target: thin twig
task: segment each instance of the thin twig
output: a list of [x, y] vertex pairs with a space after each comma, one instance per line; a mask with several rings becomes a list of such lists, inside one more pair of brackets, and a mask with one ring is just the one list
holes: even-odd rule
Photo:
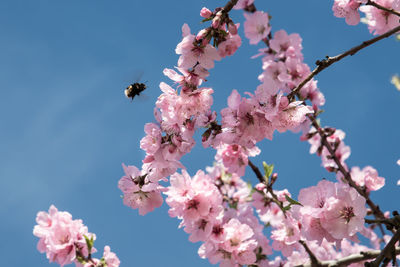
[[304, 240], [299, 240], [299, 243], [302, 244], [308, 254], [310, 258], [311, 263], [311, 267], [317, 267], [322, 266], [321, 262], [318, 259], [310, 249]]
[[230, 12], [231, 9], [235, 6], [238, 1], [239, 0], [231, 0], [224, 6], [223, 11], [223, 12], [227, 13]]
[[[324, 261], [321, 261], [319, 266], [322, 267], [332, 267], [347, 266], [353, 263], [356, 263], [376, 258], [382, 251], [380, 250], [372, 250], [370, 251], [362, 252], [355, 254], [350, 255], [340, 259]], [[313, 267], [311, 263], [308, 264], [298, 265], [295, 267]], [[396, 247], [395, 250], [395, 254], [398, 255], [400, 254], [400, 247]]]
[[393, 235], [391, 239], [384, 248], [381, 252], [376, 258], [375, 260], [369, 263], [365, 266], [372, 267], [379, 267], [380, 263], [386, 258], [387, 259], [392, 259], [393, 252], [395, 249], [395, 244], [399, 241], [400, 237], [400, 230], [397, 230], [395, 234]]
[[249, 160], [248, 159], [248, 163], [253, 171], [260, 182], [261, 183], [265, 185], [267, 190], [271, 195], [272, 196], [271, 200], [276, 204], [277, 204], [284, 214], [284, 215], [286, 219], [286, 211], [282, 201], [279, 200], [277, 196], [273, 191], [272, 186], [272, 184], [266, 182], [266, 181], [257, 166], [256, 166]]
[[400, 13], [393, 9], [390, 9], [383, 6], [373, 1], [369, 0], [368, 0], [366, 4], [364, 5], [370, 5], [382, 10], [388, 12], [392, 14], [400, 17]]
[[336, 155], [334, 150], [328, 141], [327, 137], [313, 115], [306, 114], [310, 120], [312, 124], [317, 131], [321, 138], [321, 144], [326, 147], [331, 157], [334, 161], [338, 167], [339, 171], [341, 172], [348, 183], [352, 187], [362, 196], [366, 199], [366, 202], [371, 209], [373, 213], [377, 218], [384, 219], [385, 217], [383, 213], [380, 209], [379, 206], [374, 203], [369, 197], [368, 193], [356, 184], [351, 177], [350, 172], [346, 170], [346, 169]]
[[293, 97], [303, 88], [305, 84], [311, 80], [316, 75], [334, 63], [339, 61], [344, 58], [348, 56], [352, 56], [362, 49], [367, 47], [382, 39], [386, 38], [394, 34], [400, 30], [400, 26], [398, 26], [391, 30], [390, 30], [383, 34], [379, 36], [363, 42], [359, 45], [352, 48], [336, 56], [332, 57], [327, 56], [326, 59], [321, 60], [317, 60], [316, 64], [317, 66], [296, 88], [292, 90], [292, 91], [288, 96], [289, 99]]

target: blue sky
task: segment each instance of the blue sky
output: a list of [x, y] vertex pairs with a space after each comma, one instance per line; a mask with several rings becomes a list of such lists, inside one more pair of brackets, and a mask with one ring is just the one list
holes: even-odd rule
[[[140, 165], [144, 154], [139, 147], [145, 123], [153, 121], [153, 106], [160, 92], [158, 85], [161, 81], [171, 83], [162, 73], [162, 69], [175, 67], [178, 57], [174, 52], [176, 44], [180, 41], [182, 24], [187, 22], [195, 33], [201, 28], [199, 12], [203, 5], [213, 9], [225, 1], [171, 1], [43, 0], [2, 0], [0, 4], [0, 119], [1, 123], [0, 140], [0, 226], [2, 238], [0, 248], [3, 266], [51, 266], [45, 256], [36, 250], [37, 238], [32, 235], [36, 213], [54, 204], [61, 210], [67, 210], [76, 218], [81, 218], [91, 231], [97, 234], [96, 247], [100, 250], [108, 243], [121, 259], [121, 266], [211, 266], [208, 262], [197, 257], [198, 244], [189, 243], [187, 234], [177, 228], [179, 221], [168, 216], [166, 205], [144, 217], [122, 204], [117, 182], [123, 174], [121, 163]], [[371, 164], [386, 180], [387, 187], [371, 196], [385, 210], [399, 209], [398, 201], [394, 201], [400, 192], [395, 183], [400, 177], [400, 167], [395, 164], [400, 157], [399, 131], [400, 93], [390, 83], [391, 74], [399, 73], [400, 43], [390, 38], [336, 64], [318, 76], [318, 84], [327, 101], [321, 123], [344, 130], [347, 135], [345, 141], [353, 150], [347, 164], [363, 167]], [[273, 32], [284, 28], [289, 33], [297, 32], [302, 36], [305, 61], [313, 67], [316, 60], [328, 55], [333, 56], [371, 37], [365, 25], [349, 26], [341, 19], [335, 18], [331, 12], [332, 0], [287, 1], [260, 1], [255, 6], [270, 13]], [[296, 196], [300, 188], [314, 185], [323, 177], [333, 180], [333, 176], [323, 169], [317, 156], [308, 154], [309, 144], [299, 141], [298, 133], [275, 134], [274, 140], [261, 142], [262, 155], [253, 161], [260, 164], [263, 160], [275, 164], [279, 176], [276, 189], [287, 188]], [[215, 111], [223, 108], [232, 89], [253, 92], [258, 84], [257, 77], [261, 70], [260, 59], [249, 60], [263, 46], [250, 46], [244, 38], [243, 45], [235, 56], [217, 63], [206, 84], [215, 90]], [[191, 154], [182, 159], [191, 174], [212, 164], [214, 152], [198, 145]], [[123, 97], [123, 89], [136, 78], [140, 71], [144, 73], [141, 81], [147, 81], [148, 89], [145, 96], [132, 102]], [[243, 23], [243, 14], [235, 10], [232, 14], [235, 21]], [[246, 180], [257, 181], [252, 173], [247, 171]], [[243, 26], [238, 32], [243, 36]]]

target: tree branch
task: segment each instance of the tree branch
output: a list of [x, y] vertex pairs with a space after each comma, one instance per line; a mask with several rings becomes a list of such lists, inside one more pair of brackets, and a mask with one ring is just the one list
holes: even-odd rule
[[370, 5], [375, 7], [381, 10], [388, 12], [392, 14], [400, 17], [400, 13], [393, 9], [389, 9], [381, 5], [376, 3], [376, 2], [369, 0], [368, 0], [366, 4], [364, 5]]
[[223, 12], [227, 13], [230, 12], [231, 9], [235, 6], [238, 1], [239, 0], [230, 0], [223, 8]]
[[307, 245], [305, 241], [301, 240], [299, 240], [299, 243], [302, 244], [308, 254], [310, 258], [311, 264], [312, 267], [317, 267], [322, 266], [322, 264], [310, 249]]
[[369, 197], [368, 193], [356, 184], [352, 179], [350, 173], [342, 164], [336, 155], [334, 150], [328, 141], [325, 133], [319, 125], [314, 115], [307, 114], [307, 116], [310, 120], [312, 124], [317, 131], [321, 138], [321, 144], [326, 147], [331, 157], [334, 161], [338, 167], [339, 171], [341, 172], [348, 183], [352, 187], [362, 196], [366, 199], [366, 202], [371, 209], [373, 213], [377, 218], [384, 219], [385, 217], [383, 213], [380, 209], [379, 206], [374, 203]]
[[400, 30], [400, 25], [394, 28], [379, 36], [363, 42], [359, 45], [352, 48], [336, 56], [332, 57], [327, 56], [326, 59], [321, 60], [317, 60], [316, 63], [317, 67], [294, 89], [292, 91], [288, 96], [289, 99], [293, 98], [297, 94], [298, 94], [305, 84], [311, 80], [315, 76], [322, 71], [334, 63], [339, 61], [344, 58], [348, 56], [352, 56], [362, 49], [367, 47], [382, 39], [386, 38], [394, 34]]
[[282, 201], [280, 201], [275, 193], [273, 192], [272, 185], [275, 181], [276, 180], [272, 180], [272, 183], [267, 183], [257, 166], [256, 166], [249, 160], [248, 159], [248, 163], [253, 171], [260, 182], [261, 183], [265, 185], [267, 190], [271, 195], [272, 196], [271, 200], [276, 204], [277, 204], [284, 214], [284, 215], [286, 219], [286, 211]]
[[391, 239], [384, 248], [379, 254], [374, 261], [370, 262], [371, 263], [366, 264], [366, 267], [379, 267], [380, 263], [385, 260], [386, 263], [392, 259], [395, 260], [394, 254], [395, 255], [397, 255], [397, 249], [395, 249], [395, 244], [399, 241], [400, 237], [400, 230], [397, 230], [395, 234], [393, 235]]
[[[339, 259], [335, 260], [321, 261], [319, 266], [317, 267], [332, 267], [347, 266], [353, 263], [361, 262], [367, 260], [373, 259], [377, 257], [382, 251], [380, 250], [372, 250], [370, 251], [362, 252], [355, 254]], [[298, 267], [314, 267], [311, 262], [310, 264], [306, 264], [295, 266]], [[398, 255], [400, 254], [400, 247], [396, 247], [395, 250], [395, 254]]]

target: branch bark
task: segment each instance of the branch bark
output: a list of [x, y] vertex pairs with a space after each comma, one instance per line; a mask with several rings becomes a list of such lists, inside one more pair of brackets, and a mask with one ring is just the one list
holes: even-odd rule
[[336, 56], [332, 57], [327, 56], [326, 59], [321, 60], [317, 60], [316, 63], [317, 67], [294, 89], [292, 91], [288, 96], [289, 99], [293, 97], [300, 92], [304, 85], [308, 82], [315, 76], [319, 73], [333, 64], [348, 56], [352, 56], [361, 50], [377, 42], [394, 34], [400, 30], [400, 25], [394, 28], [379, 36], [363, 42], [359, 45], [352, 48]]

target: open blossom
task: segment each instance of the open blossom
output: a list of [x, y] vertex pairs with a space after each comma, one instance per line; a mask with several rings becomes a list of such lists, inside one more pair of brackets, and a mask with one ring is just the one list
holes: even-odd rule
[[321, 223], [326, 230], [336, 239], [350, 238], [363, 229], [364, 223], [364, 218], [366, 215], [365, 199], [357, 193], [357, 191], [345, 184], [335, 184], [336, 193], [334, 197], [327, 199], [326, 208], [321, 217]]
[[37, 225], [35, 225], [33, 232], [34, 235], [40, 238], [37, 247], [41, 253], [45, 253], [50, 262], [55, 262], [63, 266], [75, 262], [77, 250], [84, 256], [88, 256], [88, 252], [85, 237], [96, 239], [94, 234], [89, 233], [87, 227], [83, 225], [82, 220], [73, 220], [71, 214], [67, 212], [59, 212], [55, 206], [51, 205], [49, 209], [48, 213], [42, 211], [38, 213], [36, 219]]
[[118, 186], [120, 190], [124, 193], [123, 200], [124, 204], [134, 209], [139, 209], [139, 214], [144, 215], [149, 212], [162, 205], [163, 200], [161, 196], [161, 186], [155, 183], [149, 182], [146, 181], [146, 175], [142, 173], [134, 166], [127, 166], [123, 164], [125, 174], [119, 181]]
[[234, 9], [243, 9], [252, 4], [253, 4], [254, 0], [239, 0], [233, 8]]
[[256, 44], [263, 39], [267, 37], [270, 32], [271, 29], [269, 25], [269, 16], [268, 14], [261, 11], [257, 11], [251, 14], [244, 13], [246, 20], [244, 24], [245, 36], [250, 40], [250, 44]]
[[147, 123], [145, 126], [145, 131], [147, 135], [140, 141], [140, 147], [149, 154], [153, 154], [154, 153], [160, 148], [161, 142], [161, 130], [159, 126], [153, 123]]
[[288, 57], [295, 58], [302, 60], [303, 56], [301, 52], [302, 48], [302, 40], [298, 33], [297, 35], [296, 33], [288, 35], [284, 30], [280, 30], [276, 32], [275, 32], [273, 37], [274, 38], [270, 40], [270, 48], [274, 50], [277, 54], [276, 55], [277, 57], [282, 58]]
[[[386, 11], [374, 7], [372, 6], [366, 5], [361, 7], [360, 6], [360, 11], [364, 12], [366, 16], [366, 20], [368, 25], [369, 31], [374, 34], [382, 34], [391, 29], [395, 27], [400, 25], [399, 17]], [[392, 9], [400, 12], [400, 0], [373, 0], [378, 4], [388, 9]]]
[[360, 21], [360, 16], [358, 10], [361, 4], [361, 2], [365, 2], [367, 1], [355, 0], [335, 0], [334, 4], [332, 8], [333, 12], [336, 17], [344, 17], [346, 21], [347, 24], [352, 25], [357, 25]]
[[274, 241], [272, 244], [272, 248], [275, 250], [281, 251], [283, 255], [287, 257], [291, 255], [294, 249], [298, 249], [301, 246], [298, 241], [300, 240], [301, 235], [301, 224], [288, 213], [286, 213], [286, 216], [283, 221], [281, 221], [271, 233], [271, 237]]
[[215, 158], [217, 161], [221, 161], [228, 172], [238, 174], [239, 176], [243, 176], [245, 172], [245, 169], [248, 164], [248, 156], [253, 157], [257, 155], [261, 152], [257, 147], [255, 147], [248, 149], [239, 145], [235, 144], [230, 145], [225, 144], [218, 146], [217, 151]]
[[352, 179], [356, 182], [357, 185], [361, 186], [365, 186], [367, 192], [374, 191], [378, 190], [383, 187], [385, 183], [385, 179], [383, 177], [379, 177], [378, 174], [377, 170], [370, 166], [365, 166], [361, 171], [359, 167], [353, 167], [351, 170], [351, 175]]
[[201, 66], [207, 69], [210, 69], [214, 67], [214, 60], [220, 60], [220, 57], [217, 52], [216, 48], [209, 44], [204, 45], [202, 44], [197, 44], [195, 36], [190, 33], [190, 29], [186, 23], [182, 28], [183, 35], [183, 39], [177, 46], [175, 50], [177, 54], [181, 55], [178, 61], [178, 66], [182, 68], [187, 69], [193, 68], [196, 64], [198, 62], [200, 66]]
[[234, 35], [230, 33], [227, 37], [227, 39], [218, 45], [218, 50], [219, 56], [224, 57], [233, 55], [236, 51], [241, 45], [241, 37], [237, 34]]

